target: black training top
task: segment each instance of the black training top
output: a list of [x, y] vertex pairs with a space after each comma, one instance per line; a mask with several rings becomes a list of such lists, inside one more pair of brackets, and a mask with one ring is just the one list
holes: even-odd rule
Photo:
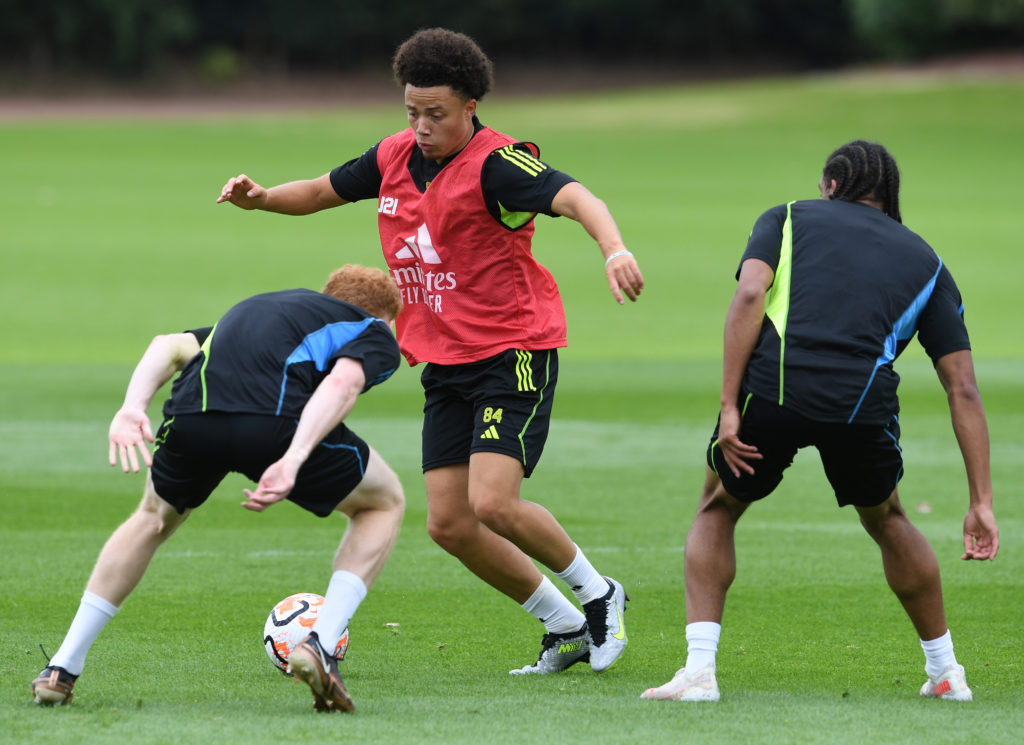
[[360, 308], [322, 293], [302, 288], [256, 295], [233, 306], [214, 326], [191, 331], [201, 343], [201, 351], [187, 363], [173, 385], [171, 395], [164, 407], [164, 416], [211, 411], [264, 414], [298, 417], [317, 386], [326, 378], [338, 357], [350, 357], [361, 361], [367, 381], [363, 391], [388, 379], [400, 363], [399, 347], [388, 325]]
[[[517, 229], [530, 221], [523, 218], [523, 213], [540, 213], [557, 217], [551, 210], [551, 202], [561, 188], [575, 180], [571, 176], [553, 169], [538, 159], [527, 143], [517, 143], [512, 147], [523, 155], [520, 159], [503, 157], [500, 150], [493, 153], [487, 158], [481, 176], [481, 184], [487, 209], [497, 221], [511, 229]], [[348, 202], [378, 198], [382, 181], [377, 159], [377, 146], [375, 145], [360, 156], [330, 171], [330, 181], [337, 194]], [[422, 193], [440, 171], [457, 153], [440, 164], [425, 157], [417, 146], [412, 152], [408, 167], [415, 184]], [[479, 131], [483, 126], [474, 115], [473, 120], [475, 131]]]
[[747, 367], [743, 385], [750, 392], [796, 411], [813, 420], [884, 425], [899, 411], [897, 388], [899, 377], [891, 365], [917, 332], [920, 342], [933, 361], [949, 353], [970, 348], [960, 294], [953, 279], [939, 257], [923, 239], [876, 208], [860, 203], [819, 199], [793, 202], [770, 209], [756, 221], [741, 262], [756, 257], [775, 269], [774, 282], [766, 294], [765, 315], [757, 344]]

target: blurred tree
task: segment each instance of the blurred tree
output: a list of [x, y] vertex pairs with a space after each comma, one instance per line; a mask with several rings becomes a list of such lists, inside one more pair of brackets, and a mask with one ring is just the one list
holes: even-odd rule
[[31, 77], [44, 77], [56, 72], [104, 72], [124, 77], [155, 70], [176, 46], [185, 45], [195, 37], [197, 29], [191, 7], [193, 0], [164, 0], [158, 3], [141, 0], [0, 0], [0, 16], [6, 20], [0, 27], [0, 59], [7, 65], [25, 70]]
[[154, 3], [149, 0], [94, 0], [96, 16], [93, 30], [101, 32], [95, 39], [95, 44], [104, 46], [91, 46], [89, 56], [106, 57], [107, 69], [120, 75], [131, 75], [138, 71], [151, 71], [160, 66], [174, 48], [183, 46], [194, 39], [198, 30], [189, 0], [163, 0]]
[[893, 59], [1021, 46], [1024, 41], [1024, 0], [796, 0], [433, 0], [430, 4], [393, 0], [358, 1], [354, 0], [160, 0], [0, 0], [0, 64], [5, 72], [24, 71], [33, 79], [70, 71], [126, 77], [151, 75], [166, 68], [170, 61], [185, 64], [206, 79], [228, 81], [238, 76], [363, 69], [384, 71], [397, 44], [418, 28], [440, 24], [472, 35], [495, 60], [548, 65], [555, 75], [559, 64], [687, 64], [709, 72], [717, 67], [752, 71], [767, 63], [774, 68], [833, 68], [864, 58]]
[[1024, 0], [875, 0], [848, 0], [854, 31], [865, 47], [875, 58], [902, 60], [915, 59], [933, 55], [977, 51], [991, 51], [1000, 47], [1020, 46], [1024, 41]]

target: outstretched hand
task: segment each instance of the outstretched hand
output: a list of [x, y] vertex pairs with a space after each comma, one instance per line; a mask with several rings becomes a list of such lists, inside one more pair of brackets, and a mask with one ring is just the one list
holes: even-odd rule
[[111, 423], [108, 436], [110, 442], [108, 457], [110, 466], [116, 466], [119, 457], [123, 473], [132, 472], [136, 473], [140, 470], [138, 454], [148, 468], [152, 466], [152, 456], [146, 444], [154, 442], [150, 421], [145, 411], [136, 409], [121, 409], [115, 415]]
[[960, 558], [965, 560], [978, 559], [976, 560], [994, 559], [998, 551], [999, 543], [998, 528], [991, 508], [971, 506], [965, 517], [963, 530], [964, 540], [964, 553]]
[[622, 253], [606, 263], [606, 275], [610, 289], [615, 299], [620, 305], [624, 304], [623, 294], [632, 301], [636, 301], [644, 286], [644, 281], [637, 263], [632, 254]]
[[246, 500], [240, 504], [244, 507], [253, 511], [261, 512], [271, 505], [283, 500], [289, 495], [294, 486], [297, 473], [302, 463], [285, 456], [268, 467], [261, 476], [255, 491], [244, 489]]
[[266, 199], [267, 189], [257, 184], [244, 173], [228, 180], [217, 200], [218, 204], [226, 201], [230, 202], [243, 209], [250, 210], [258, 208]]

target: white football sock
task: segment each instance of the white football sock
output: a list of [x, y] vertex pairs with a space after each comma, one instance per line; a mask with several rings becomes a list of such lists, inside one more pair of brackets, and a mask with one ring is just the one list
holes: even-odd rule
[[603, 597], [608, 593], [609, 583], [601, 574], [597, 572], [577, 545], [577, 552], [573, 562], [564, 570], [555, 574], [568, 585], [581, 604]]
[[312, 630], [317, 633], [322, 647], [329, 653], [333, 653], [343, 633], [360, 604], [367, 594], [367, 587], [360, 577], [348, 571], [338, 570], [333, 573], [325, 597], [325, 601], [318, 614]]
[[527, 611], [539, 619], [544, 625], [546, 630], [551, 633], [567, 633], [575, 631], [582, 627], [585, 622], [585, 618], [582, 612], [571, 603], [558, 589], [547, 576], [543, 576], [540, 584], [537, 589], [522, 606]]
[[695, 622], [686, 625], [686, 635], [688, 651], [685, 669], [695, 672], [716, 662], [716, 655], [721, 632], [721, 624], [714, 622]]
[[63, 668], [76, 677], [82, 673], [88, 652], [97, 637], [119, 609], [98, 595], [85, 590], [80, 605], [66, 636], [60, 647], [50, 660], [49, 665]]
[[931, 679], [938, 678], [946, 667], [953, 664], [957, 664], [950, 632], [948, 628], [944, 635], [929, 641], [921, 640], [921, 645], [926, 657], [925, 671]]

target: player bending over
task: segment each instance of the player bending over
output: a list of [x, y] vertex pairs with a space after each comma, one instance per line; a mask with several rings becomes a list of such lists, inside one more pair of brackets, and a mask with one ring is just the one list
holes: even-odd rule
[[[381, 456], [343, 423], [360, 393], [386, 380], [396, 370], [401, 356], [389, 325], [402, 309], [397, 288], [382, 270], [348, 264], [333, 272], [322, 292], [298, 289], [260, 294], [236, 304], [212, 327], [155, 337], [132, 374], [123, 405], [111, 422], [109, 460], [127, 472], [139, 472], [139, 454], [149, 469], [141, 505], [110, 537], [100, 554], [64, 643], [30, 687], [37, 704], [68, 704], [91, 645], [141, 579], [158, 548], [210, 494], [229, 472], [240, 472], [258, 483], [254, 491], [245, 488], [244, 508], [259, 512], [285, 498], [322, 518], [338, 510], [350, 519], [337, 552], [324, 601], [311, 634], [290, 656], [290, 671], [310, 685], [316, 711], [355, 710], [338, 671], [338, 661], [329, 655], [388, 558], [404, 513], [404, 496], [398, 478]], [[155, 439], [146, 410], [158, 390], [179, 371]], [[145, 442], [157, 443], [152, 456]]]

